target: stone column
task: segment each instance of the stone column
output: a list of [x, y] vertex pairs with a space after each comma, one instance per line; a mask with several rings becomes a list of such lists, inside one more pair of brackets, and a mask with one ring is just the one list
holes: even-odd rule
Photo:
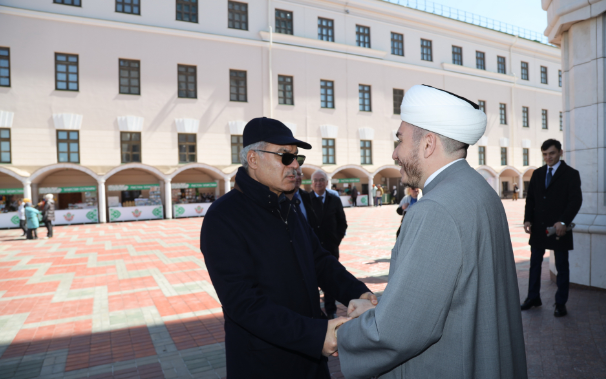
[[372, 194], [373, 190], [373, 186], [372, 188], [373, 182], [373, 177], [369, 175], [368, 178], [368, 206], [370, 207], [374, 206], [374, 198]]
[[98, 216], [99, 223], [107, 223], [106, 213], [107, 214], [106, 202], [105, 183], [105, 179], [98, 179], [98, 191], [97, 195], [98, 199]]
[[165, 205], [165, 218], [168, 219], [172, 219], [172, 198], [171, 179], [167, 177], [164, 181], [164, 185]]
[[519, 193], [519, 199], [523, 199], [524, 195], [524, 187], [523, 174], [521, 174], [519, 175], [518, 184], [519, 190], [518, 195]]
[[225, 194], [226, 194], [231, 191], [231, 185], [230, 178], [229, 177], [225, 177], [224, 180], [224, 188]]
[[[593, 287], [606, 288], [606, 106], [606, 14], [606, 0], [597, 0], [571, 3], [565, 7], [563, 1], [549, 0], [542, 0], [543, 9], [547, 11], [548, 25], [545, 34], [551, 43], [562, 46], [562, 57], [563, 87], [562, 92], [564, 128], [564, 161], [580, 172], [583, 197], [583, 204], [574, 222], [577, 226], [574, 230], [574, 251], [569, 254], [570, 282]], [[550, 80], [557, 80], [558, 76], [549, 72]], [[556, 267], [550, 267], [553, 275]]]
[[39, 199], [39, 193], [38, 184], [34, 183], [32, 184], [31, 185], [31, 194], [32, 204], [34, 205], [38, 203]]
[[218, 199], [220, 195], [219, 184], [219, 180], [215, 180], [215, 181], [217, 184], [217, 186], [215, 188], [215, 199]]
[[28, 180], [24, 182], [24, 198], [28, 198], [31, 199], [32, 197], [32, 195], [31, 182]]

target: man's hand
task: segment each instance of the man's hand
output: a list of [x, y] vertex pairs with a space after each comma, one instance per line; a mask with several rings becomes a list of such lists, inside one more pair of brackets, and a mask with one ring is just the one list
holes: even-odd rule
[[375, 307], [378, 303], [378, 300], [375, 294], [374, 294], [370, 292], [366, 292], [360, 296], [360, 299], [369, 300]]
[[338, 349], [336, 329], [343, 324], [352, 319], [348, 317], [339, 317], [328, 321], [328, 325], [324, 344], [322, 354], [327, 357], [331, 355], [338, 356], [337, 348]]
[[524, 223], [524, 231], [528, 234], [532, 233], [531, 232], [531, 229], [532, 223], [531, 223], [527, 221], [527, 222]]
[[348, 317], [355, 318], [359, 317], [362, 314], [368, 310], [376, 307], [376, 305], [365, 299], [354, 299], [349, 302], [347, 313]]
[[566, 226], [561, 224], [560, 222], [556, 222], [554, 225], [554, 227], [556, 231], [556, 235], [559, 237], [564, 236], [566, 233]]

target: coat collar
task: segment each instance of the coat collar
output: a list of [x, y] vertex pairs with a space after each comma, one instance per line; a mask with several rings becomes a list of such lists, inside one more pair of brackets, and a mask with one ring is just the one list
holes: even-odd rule
[[466, 160], [462, 159], [452, 164], [445, 169], [441, 172], [434, 178], [431, 181], [423, 190], [423, 196], [425, 196], [442, 181], [451, 174], [466, 168], [470, 167]]
[[262, 207], [269, 209], [274, 209], [278, 208], [279, 202], [278, 196], [274, 192], [270, 191], [268, 187], [250, 177], [247, 172], [243, 167], [240, 167], [237, 172], [235, 181], [240, 191], [252, 201]]

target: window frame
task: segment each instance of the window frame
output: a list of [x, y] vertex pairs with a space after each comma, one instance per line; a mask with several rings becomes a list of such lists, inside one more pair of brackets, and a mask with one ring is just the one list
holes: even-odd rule
[[548, 84], [548, 68], [545, 66], [540, 66], [541, 78], [541, 84], [549, 85]]
[[[373, 160], [372, 153], [372, 140], [360, 140], [360, 151], [361, 165], [372, 165]], [[362, 153], [367, 151], [371, 152], [370, 153], [368, 158], [367, 156], [366, 155]], [[365, 144], [367, 141], [369, 146], [363, 146], [364, 142]], [[367, 158], [369, 162], [364, 163], [364, 159], [365, 161]]]
[[356, 24], [356, 46], [364, 48], [371, 48], [371, 28], [367, 26]]
[[[294, 100], [294, 76], [284, 75], [278, 75], [278, 83], [277, 81], [278, 86], [277, 90], [278, 96], [278, 105], [286, 105], [293, 106], [295, 105]], [[288, 91], [288, 86], [290, 83], [290, 91]], [[289, 97], [286, 95], [290, 92], [291, 96]], [[292, 103], [287, 103], [289, 99]], [[289, 84], [288, 79], [291, 79]], [[283, 87], [281, 90], [281, 85]]]
[[78, 5], [74, 4], [65, 4], [64, 1], [66, 0], [53, 0], [53, 4], [56, 4], [69, 6], [82, 7], [82, 0], [71, 0], [74, 1], [78, 1], [79, 3]]
[[[240, 152], [242, 151], [243, 147], [243, 135], [230, 134], [230, 148], [231, 160], [231, 164], [241, 164], [240, 159]], [[235, 156], [236, 158], [234, 162], [234, 156], [233, 149], [234, 145], [237, 149], [237, 153]], [[238, 138], [238, 142], [234, 142], [234, 137]]]
[[[11, 86], [12, 81], [11, 76], [11, 68], [10, 51], [10, 47], [8, 47], [0, 46], [0, 49], [4, 49], [8, 52], [6, 56], [0, 56], [0, 60], [5, 60], [9, 63], [8, 64], [6, 68], [8, 71], [8, 76], [0, 76], [0, 81], [3, 77], [8, 79], [8, 85], [4, 85], [0, 84], [0, 87], [3, 87], [10, 88]], [[0, 69], [2, 69], [1, 65]]]
[[[275, 17], [274, 21], [275, 23], [275, 32], [281, 34], [294, 35], [294, 12], [280, 9], [276, 8], [274, 13]], [[278, 15], [278, 12], [282, 12], [286, 14], [290, 14], [290, 20]], [[279, 27], [279, 20], [281, 25], [282, 21], [286, 24], [286, 28]], [[281, 30], [285, 30], [287, 32], [279, 31]], [[287, 27], [290, 26], [290, 28]]]
[[[433, 62], [433, 49], [432, 40], [429, 40], [421, 38], [421, 60], [431, 62]], [[428, 55], [429, 59], [423, 59]], [[428, 43], [425, 46], [424, 43]], [[425, 51], [429, 51], [428, 53]]]
[[501, 155], [501, 166], [506, 166], [508, 165], [507, 160], [507, 147], [501, 147], [501, 151], [500, 149]]
[[[121, 164], [136, 163], [142, 163], [142, 132], [125, 132], [121, 131], [119, 136], [120, 138], [120, 146]], [[132, 158], [133, 153], [130, 147], [127, 153], [131, 158], [131, 160], [125, 162], [123, 159], [125, 153], [123, 149], [123, 144], [126, 144], [130, 146], [135, 145], [139, 145], [139, 161], [134, 161]], [[136, 134], [139, 136], [138, 143], [133, 143], [132, 136]], [[130, 135], [129, 140], [125, 142], [122, 137], [125, 133]]]
[[458, 46], [452, 45], [452, 64], [456, 65], [463, 66], [463, 52], [462, 47]]
[[529, 128], [529, 107], [523, 106], [522, 109], [522, 127]]
[[[402, 89], [393, 88], [392, 92], [393, 106], [394, 115], [400, 115], [401, 113], [401, 103], [404, 97], [405, 93], [406, 92]], [[396, 93], [397, 91], [401, 91], [401, 95], [400, 93]], [[399, 100], [396, 100], [398, 96]]]
[[[141, 61], [134, 59], [127, 59], [119, 58], [119, 76], [118, 74], [119, 80], [119, 94], [128, 95], [134, 95], [141, 96]], [[138, 86], [137, 87], [138, 93], [122, 92], [122, 82], [121, 84], [122, 79], [128, 79], [129, 83], [128, 87], [130, 92], [134, 86], [130, 86], [130, 82], [133, 78], [130, 76], [132, 71], [136, 71], [137, 73]], [[122, 77], [122, 71], [123, 69], [128, 71], [129, 74], [128, 77]], [[135, 62], [139, 65], [136, 67], [131, 67], [130, 64]], [[128, 63], [128, 66], [122, 66], [122, 62]]]
[[527, 148], [523, 148], [523, 166], [529, 166], [529, 149]]
[[[197, 133], [178, 133], [177, 137], [178, 153], [178, 163], [180, 164], [197, 163]], [[179, 137], [183, 135], [187, 137], [193, 136], [194, 141], [192, 142], [187, 141], [183, 142], [183, 143], [179, 141]], [[186, 158], [189, 158], [193, 154], [194, 161], [190, 160], [181, 161], [181, 154], [185, 154]], [[194, 152], [192, 153], [189, 152], [187, 147], [192, 145], [194, 146]], [[181, 146], [186, 146], [186, 151], [187, 152], [183, 153], [179, 150]]]
[[[177, 64], [177, 92], [178, 98], [189, 99], [197, 99], [197, 66], [193, 65]], [[186, 95], [191, 91], [187, 87], [188, 82], [189, 84], [189, 79], [190, 75], [194, 77], [194, 90], [193, 88], [194, 96], [192, 97]], [[185, 90], [186, 96], [181, 96], [181, 83], [185, 83]], [[185, 81], [180, 81], [180, 76], [182, 75], [180, 69], [185, 68], [183, 75], [185, 75]], [[186, 70], [193, 68], [194, 70], [193, 75]]]
[[[364, 112], [372, 112], [372, 87], [371, 85], [359, 84], [359, 111]], [[360, 109], [362, 108], [366, 108], [366, 104], [361, 103], [364, 101], [364, 103], [366, 98], [367, 97], [361, 96], [366, 94], [367, 92], [368, 96], [368, 110], [364, 109]], [[361, 87], [366, 87], [364, 88]]]
[[506, 65], [506, 58], [502, 56], [497, 56], [497, 72], [501, 74], [507, 74]]
[[404, 35], [400, 33], [391, 32], [391, 54], [393, 55], [400, 56], [404, 57]]
[[480, 110], [482, 110], [486, 115], [486, 101], [484, 100], [478, 100], [478, 106]]
[[[318, 17], [318, 40], [330, 42], [335, 42], [334, 23], [334, 19], [330, 19], [326, 18]], [[321, 22], [325, 21], [331, 25], [325, 25]], [[323, 33], [328, 30], [328, 34]]]
[[[240, 2], [236, 1], [228, 0], [228, 29], [248, 31], [249, 29], [248, 3]], [[230, 18], [230, 16], [234, 16], [237, 14], [245, 16], [245, 21], [235, 21], [234, 19], [235, 17]], [[235, 5], [245, 6], [246, 8], [244, 11], [240, 10], [236, 10], [229, 7]], [[246, 28], [239, 27], [235, 27], [236, 23], [244, 24]], [[231, 22], [234, 26], [229, 26]]]
[[541, 110], [542, 124], [542, 130], [548, 130], [548, 111], [547, 109], [543, 109]]
[[477, 51], [476, 49], [476, 69], [485, 70], [486, 70], [486, 65], [485, 52]]
[[[12, 164], [12, 137], [11, 128], [0, 128], [0, 164]], [[2, 156], [1, 143], [4, 142], [8, 142], [9, 146], [8, 155], [9, 153], [9, 158], [8, 162], [6, 162], [2, 161]], [[5, 130], [7, 130], [9, 134], [8, 138], [4, 138], [1, 136], [1, 132]]]
[[505, 103], [499, 103], [499, 111], [500, 121], [500, 125], [507, 125], [507, 108]]
[[563, 112], [559, 112], [559, 130], [562, 131], [563, 131]]
[[184, 5], [192, 6], [192, 2], [191, 1], [183, 0], [176, 0], [175, 3], [175, 20], [177, 21], [195, 23], [199, 23], [199, 1], [195, 0], [195, 5], [196, 9], [195, 12], [195, 16], [196, 20], [194, 21], [191, 20], [191, 15], [192, 17], [193, 12], [189, 11], [187, 13], [190, 19], [188, 20], [180, 19], [178, 18], [179, 12], [184, 13], [184, 11], [183, 10], [179, 11], [178, 8], [179, 5], [183, 6]]
[[[335, 165], [337, 164], [336, 159], [336, 139], [334, 138], [322, 138], [322, 163], [323, 165], [328, 164]], [[328, 151], [332, 146], [333, 154], [331, 155]], [[327, 145], [329, 141], [332, 141], [332, 145], [333, 146]], [[330, 160], [330, 156], [331, 157], [333, 158], [333, 162], [331, 164]], [[325, 148], [327, 152], [325, 155]], [[325, 146], [325, 142], [327, 143]]]
[[[78, 92], [80, 91], [79, 78], [80, 74], [79, 67], [79, 55], [77, 54], [59, 53], [55, 52], [55, 90], [59, 91]], [[56, 58], [60, 55], [66, 55], [66, 60], [64, 64], [66, 65], [66, 72], [65, 70], [66, 78], [65, 82], [66, 84], [66, 89], [61, 89], [57, 87], [59, 82], [58, 77], [59, 72], [57, 67], [60, 61]], [[73, 62], [69, 62], [69, 57], [75, 56], [77, 60], [75, 63], [76, 69], [77, 67], [76, 74], [77, 78], [76, 82], [77, 89], [69, 89], [69, 84], [74, 82], [69, 80], [69, 66], [74, 66]]]
[[[320, 79], [320, 91], [321, 89], [320, 96], [321, 108], [326, 109], [335, 109], [335, 86], [334, 81], [330, 80]], [[324, 93], [322, 91], [328, 91], [332, 89], [332, 94]], [[332, 107], [328, 107], [328, 103], [332, 103]], [[322, 96], [324, 96], [326, 100], [322, 100]], [[327, 83], [331, 83], [331, 86], [326, 85]], [[329, 96], [331, 99], [330, 101], [328, 100]]]
[[559, 87], [562, 87], [562, 70], [558, 70], [558, 81]]
[[[115, 12], [117, 13], [121, 13], [135, 15], [141, 15], [141, 0], [133, 0], [131, 1], [136, 1], [139, 3], [135, 6], [138, 8], [138, 12], [136, 14], [133, 10], [133, 12], [127, 12], [123, 10], [122, 9], [122, 11], [118, 10], [119, 1], [123, 6], [123, 8], [124, 10], [124, 6], [127, 6], [124, 3], [125, 0], [115, 0]], [[134, 7], [133, 3], [129, 6]]]
[[521, 61], [521, 80], [525, 80], [528, 81], [529, 79], [529, 66], [528, 62]]
[[478, 165], [486, 165], [486, 146], [478, 146]]
[[[239, 70], [231, 69], [229, 71], [229, 81], [230, 89], [229, 93], [230, 97], [230, 102], [248, 102], [247, 97], [247, 71], [243, 70]], [[238, 98], [237, 100], [232, 100], [232, 77], [236, 77], [237, 78], [239, 76], [233, 76], [232, 73], [244, 73], [244, 77], [245, 78], [241, 79], [244, 83], [243, 88], [244, 86], [244, 100], [239, 100], [239, 89], [242, 87], [240, 84], [236, 84], [236, 95]]]
[[[80, 154], [80, 141], [79, 137], [80, 135], [79, 130], [59, 129], [56, 132], [56, 141], [57, 159], [57, 163], [70, 163], [79, 164], [81, 163]], [[71, 159], [72, 150], [71, 152], [71, 143], [76, 140], [78, 146], [77, 150], [78, 160], [77, 162], [73, 162]], [[60, 161], [60, 155], [61, 153], [59, 147], [59, 143], [67, 143], [67, 152], [65, 152], [67, 155], [67, 161]], [[67, 133], [67, 139], [60, 139], [58, 135], [62, 132]], [[77, 135], [77, 139], [75, 140], [71, 139], [71, 135], [74, 131]], [[59, 142], [61, 141], [67, 141], [65, 142]]]

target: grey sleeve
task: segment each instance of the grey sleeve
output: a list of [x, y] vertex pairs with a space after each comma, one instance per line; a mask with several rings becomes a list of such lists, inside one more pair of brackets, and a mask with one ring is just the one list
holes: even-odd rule
[[347, 379], [366, 379], [386, 372], [414, 357], [439, 340], [448, 314], [462, 263], [462, 251], [458, 228], [452, 217], [438, 204], [430, 200], [418, 202], [413, 211], [407, 214], [402, 231], [405, 235], [397, 255], [397, 260], [390, 263], [395, 266], [383, 295], [377, 307], [366, 312], [358, 318], [346, 323], [339, 328], [338, 335], [339, 354], [342, 372]]

